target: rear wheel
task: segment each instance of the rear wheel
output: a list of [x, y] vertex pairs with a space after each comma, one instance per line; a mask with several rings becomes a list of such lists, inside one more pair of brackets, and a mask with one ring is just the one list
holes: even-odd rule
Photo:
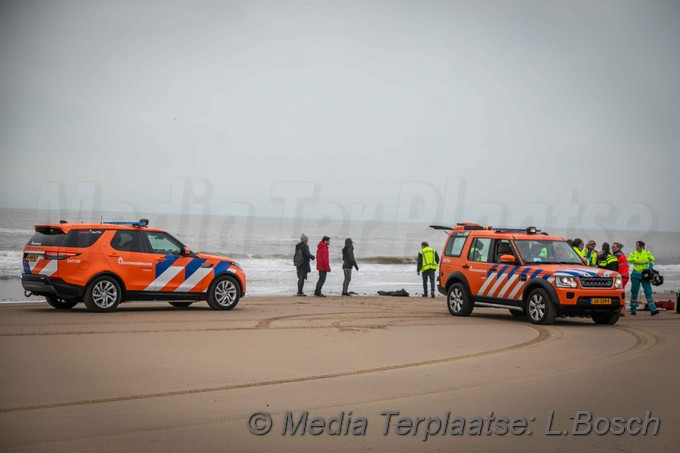
[[231, 310], [237, 305], [240, 298], [240, 289], [238, 284], [234, 278], [230, 276], [220, 276], [211, 285], [208, 291], [208, 303], [211, 308], [217, 310]]
[[46, 298], [47, 303], [51, 306], [56, 309], [70, 309], [77, 305], [78, 301], [70, 300], [59, 299], [56, 295], [47, 295]]
[[447, 307], [452, 316], [469, 316], [473, 309], [473, 303], [469, 295], [466, 287], [461, 283], [455, 283], [450, 288], [447, 295]]
[[95, 312], [109, 312], [115, 310], [121, 300], [122, 296], [121, 288], [117, 281], [112, 276], [102, 276], [93, 280], [88, 286], [83, 300], [88, 310]]
[[620, 317], [620, 311], [618, 308], [616, 311], [610, 312], [594, 312], [591, 316], [593, 320], [596, 324], [608, 325], [612, 325], [617, 323]]
[[186, 308], [190, 306], [194, 302], [169, 302], [170, 305], [177, 308]]
[[553, 324], [557, 314], [557, 310], [555, 305], [545, 290], [541, 288], [536, 288], [530, 292], [526, 304], [526, 311], [531, 322], [535, 324]]

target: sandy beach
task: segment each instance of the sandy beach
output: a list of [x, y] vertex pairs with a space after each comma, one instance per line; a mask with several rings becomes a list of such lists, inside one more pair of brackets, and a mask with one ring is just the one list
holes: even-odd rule
[[[214, 312], [202, 302], [182, 311], [161, 303], [130, 303], [109, 314], [91, 314], [80, 306], [62, 313], [43, 304], [0, 305], [0, 450], [5, 451], [404, 451], [525, 451], [529, 448], [558, 451], [675, 451], [680, 442], [677, 386], [680, 379], [680, 315], [668, 310], [652, 320], [648, 312], [623, 318], [616, 326], [598, 326], [586, 318], [559, 320], [554, 326], [535, 326], [502, 310], [476, 310], [470, 318], [451, 317], [441, 296], [434, 299], [374, 297], [244, 298], [232, 312]], [[624, 433], [613, 434], [616, 416], [623, 420]], [[251, 431], [266, 431], [270, 420], [271, 431], [258, 436]]]

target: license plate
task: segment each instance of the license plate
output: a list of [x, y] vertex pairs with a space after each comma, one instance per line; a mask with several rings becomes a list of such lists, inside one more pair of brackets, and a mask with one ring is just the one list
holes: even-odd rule
[[611, 299], [607, 298], [593, 298], [592, 297], [591, 302], [593, 305], [606, 305], [611, 304]]
[[26, 256], [26, 260], [29, 261], [37, 261], [38, 255], [36, 254], [27, 254]]

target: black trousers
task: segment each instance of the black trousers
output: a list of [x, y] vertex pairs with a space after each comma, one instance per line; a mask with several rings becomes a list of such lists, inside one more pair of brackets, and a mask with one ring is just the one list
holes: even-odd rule
[[427, 282], [429, 278], [431, 289], [431, 294], [435, 294], [435, 269], [431, 269], [421, 272], [423, 283], [424, 294], [428, 294], [427, 283]]
[[318, 271], [319, 273], [319, 279], [316, 285], [315, 291], [315, 295], [321, 294], [322, 288], [325, 282], [327, 274], [327, 271]]
[[298, 282], [297, 287], [298, 285], [298, 294], [299, 294], [303, 293], [303, 289], [305, 280], [307, 279], [308, 271], [307, 269], [302, 267], [298, 267], [297, 270]]

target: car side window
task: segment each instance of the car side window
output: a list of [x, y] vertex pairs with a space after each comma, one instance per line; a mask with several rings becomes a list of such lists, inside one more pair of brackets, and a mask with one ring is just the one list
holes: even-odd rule
[[139, 231], [120, 230], [116, 232], [111, 241], [111, 247], [120, 251], [139, 252], [143, 252], [145, 251], [142, 244], [141, 235]]
[[485, 262], [489, 262], [489, 259], [488, 259], [491, 241], [491, 238], [475, 238], [470, 247], [468, 254], [468, 261]]
[[514, 255], [512, 247], [509, 240], [502, 239], [496, 241], [496, 245], [495, 260], [496, 263], [500, 263], [500, 257], [503, 255]]
[[145, 233], [150, 245], [152, 253], [168, 255], [180, 255], [182, 250], [180, 244], [176, 242], [173, 238], [164, 233], [158, 232], [145, 232]]
[[465, 243], [467, 239], [468, 235], [467, 233], [456, 233], [450, 237], [446, 246], [444, 253], [445, 256], [449, 256], [458, 257], [460, 256]]

